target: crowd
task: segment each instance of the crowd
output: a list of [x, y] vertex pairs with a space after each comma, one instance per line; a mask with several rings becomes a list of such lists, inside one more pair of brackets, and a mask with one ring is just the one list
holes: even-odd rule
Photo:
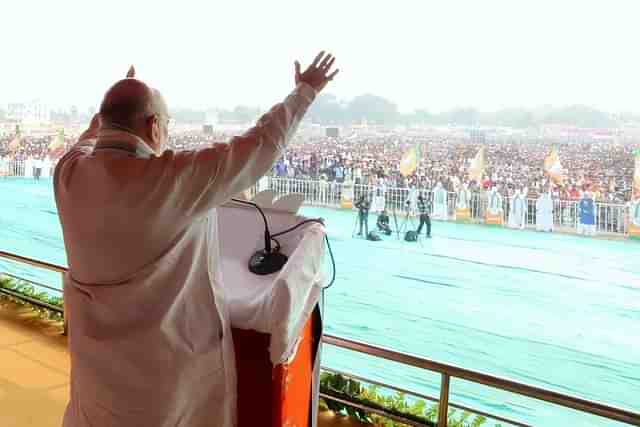
[[[439, 182], [450, 192], [456, 191], [461, 185], [467, 184], [472, 191], [482, 191], [494, 187], [503, 195], [509, 197], [517, 190], [527, 189], [529, 197], [534, 198], [549, 188], [549, 181], [543, 170], [544, 160], [553, 147], [552, 143], [540, 141], [476, 142], [469, 138], [435, 137], [404, 137], [399, 135], [342, 139], [298, 139], [289, 148], [286, 156], [274, 168], [274, 176], [305, 179], [323, 179], [340, 182], [349, 177], [357, 183], [378, 185], [382, 179], [385, 186], [403, 188], [412, 184], [419, 188], [432, 189]], [[559, 153], [566, 177], [562, 186], [553, 185], [553, 197], [557, 199], [578, 200], [581, 192], [587, 190], [595, 193], [598, 201], [616, 203], [627, 201], [630, 197], [634, 166], [633, 155], [634, 145], [622, 145], [611, 142], [590, 142], [558, 145]], [[421, 155], [418, 168], [413, 175], [405, 178], [399, 173], [399, 164], [403, 154], [415, 144], [420, 144]], [[485, 176], [480, 182], [470, 181], [468, 177], [468, 165], [483, 144], [487, 148]]]
[[[490, 141], [477, 141], [467, 137], [437, 136], [421, 136], [390, 133], [382, 135], [337, 138], [298, 136], [290, 145], [285, 156], [277, 162], [272, 172], [273, 176], [306, 180], [324, 179], [339, 183], [349, 178], [357, 184], [379, 185], [382, 180], [385, 186], [404, 188], [412, 184], [418, 188], [431, 189], [439, 182], [449, 191], [454, 192], [465, 183], [473, 191], [482, 191], [494, 187], [503, 195], [510, 198], [516, 190], [527, 189], [529, 197], [535, 198], [550, 187], [543, 171], [544, 159], [552, 149], [553, 143], [538, 140]], [[637, 145], [595, 141], [586, 143], [568, 143], [557, 145], [561, 162], [567, 174], [563, 186], [553, 186], [553, 198], [567, 200], [578, 200], [581, 192], [587, 189], [595, 194], [599, 202], [621, 203], [629, 200], [634, 170], [633, 151]], [[17, 151], [10, 149], [11, 137], [0, 138], [0, 158], [20, 160], [46, 158], [51, 137], [24, 138]], [[205, 135], [199, 132], [184, 132], [170, 137], [170, 148], [177, 150], [197, 149], [215, 142], [227, 141], [231, 136], [219, 133]], [[475, 155], [482, 144], [487, 148], [485, 178], [481, 182], [469, 181], [467, 172], [470, 161]], [[418, 143], [421, 153], [417, 169], [412, 176], [404, 177], [399, 173], [399, 164], [403, 154]], [[73, 138], [67, 137], [65, 143], [70, 144]]]

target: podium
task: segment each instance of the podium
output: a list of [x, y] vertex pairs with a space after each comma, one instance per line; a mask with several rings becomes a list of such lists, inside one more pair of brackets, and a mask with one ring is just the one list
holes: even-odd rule
[[[249, 272], [247, 265], [250, 257], [257, 250], [264, 249], [264, 223], [260, 214], [254, 207], [229, 203], [218, 209], [218, 223], [222, 279], [232, 330], [236, 360], [238, 398], [237, 403], [238, 427], [261, 426], [285, 426], [312, 427], [316, 425], [319, 393], [320, 353], [322, 330], [320, 303], [322, 288], [327, 283], [322, 269], [325, 247], [325, 228], [319, 223], [305, 224], [294, 231], [276, 238], [281, 245], [281, 252], [290, 258], [282, 270], [271, 275], [261, 276]], [[290, 194], [271, 204], [273, 194], [267, 191], [258, 194], [255, 201], [263, 208], [272, 234], [288, 229], [306, 219], [295, 214], [304, 197]]]

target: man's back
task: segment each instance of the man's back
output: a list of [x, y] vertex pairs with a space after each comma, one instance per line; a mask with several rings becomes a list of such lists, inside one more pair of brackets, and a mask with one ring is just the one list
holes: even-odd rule
[[71, 273], [65, 279], [65, 304], [69, 320], [69, 344], [72, 361], [71, 401], [65, 416], [65, 426], [92, 425], [204, 426], [214, 413], [221, 425], [232, 425], [235, 389], [233, 359], [229, 340], [223, 340], [224, 335], [230, 335], [229, 325], [224, 323], [223, 297], [211, 263], [215, 259], [214, 210], [195, 219], [183, 210], [178, 197], [171, 197], [170, 173], [163, 157], [139, 159], [117, 150], [97, 150], [95, 154], [64, 161], [55, 178], [56, 198], [64, 231]]
[[215, 144], [199, 150], [176, 153], [164, 150], [168, 139], [169, 113], [160, 93], [134, 78], [135, 69], [109, 89], [89, 129], [55, 167], [54, 189], [69, 265], [64, 284], [65, 314], [69, 327], [69, 347], [71, 358], [71, 396], [64, 420], [64, 427], [206, 427], [234, 427], [236, 410], [236, 378], [230, 324], [222, 284], [215, 208], [256, 183], [276, 163], [318, 91], [325, 87], [337, 72], [330, 73], [334, 58], [321, 52], [303, 74], [296, 62], [296, 90], [262, 117], [254, 127], [228, 144]]

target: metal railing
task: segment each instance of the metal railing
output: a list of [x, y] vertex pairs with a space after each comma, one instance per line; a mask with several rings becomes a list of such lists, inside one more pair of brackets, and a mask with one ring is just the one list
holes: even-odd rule
[[[450, 387], [450, 378], [456, 378], [525, 396], [612, 420], [640, 427], [640, 413], [573, 396], [493, 375], [427, 359], [422, 357], [400, 352], [350, 339], [324, 334], [323, 343], [395, 362], [439, 373], [441, 377], [441, 387], [439, 400], [438, 427], [447, 427], [448, 406], [468, 409], [458, 404], [449, 403]], [[65, 273], [68, 268], [3, 251], [0, 251], [0, 257], [55, 272]], [[512, 422], [502, 417], [487, 414], [481, 411], [470, 409], [472, 412], [519, 425], [526, 425], [518, 421]], [[414, 395], [421, 396], [417, 393], [410, 393]]]
[[369, 344], [354, 340], [323, 334], [323, 342], [327, 344], [391, 361], [439, 373], [441, 377], [441, 389], [439, 401], [438, 427], [446, 427], [447, 423], [448, 406], [453, 406], [449, 401], [450, 378], [456, 378], [525, 396], [597, 416], [632, 425], [640, 426], [640, 413], [561, 393], [505, 378], [471, 370], [453, 365], [447, 364]]
[[[31, 160], [0, 160], [0, 177], [34, 177], [34, 167], [35, 163]], [[53, 162], [48, 162], [41, 165], [41, 177], [44, 178], [50, 177], [53, 173], [54, 167], [55, 166]]]
[[[291, 193], [302, 193], [305, 197], [305, 205], [340, 208], [344, 187], [344, 183], [313, 180], [265, 177], [255, 186], [250, 189], [251, 196], [262, 190], [271, 190], [278, 196]], [[387, 187], [383, 188], [371, 185], [353, 184], [353, 199], [357, 200], [360, 195], [367, 194], [373, 197], [372, 213], [383, 207], [392, 212], [405, 212], [409, 209], [406, 202], [410, 197], [410, 191], [406, 188]], [[629, 220], [629, 209], [627, 205], [597, 202], [595, 208], [596, 232], [602, 234], [627, 235]], [[577, 232], [579, 220], [578, 200], [554, 200], [554, 208], [553, 221], [556, 228], [569, 232]], [[0, 163], [0, 177], [33, 177], [32, 164], [23, 160]], [[483, 222], [488, 203], [486, 197], [479, 193], [472, 193], [469, 202], [472, 221]], [[536, 223], [536, 200], [527, 198], [526, 227], [533, 228]], [[455, 219], [457, 193], [450, 192], [447, 196], [447, 220]], [[504, 224], [508, 224], [510, 212], [510, 198], [503, 197]], [[431, 198], [432, 189], [416, 189]], [[43, 170], [42, 177], [46, 178], [54, 169]]]
[[[313, 180], [266, 177], [252, 189], [252, 194], [264, 190], [272, 190], [276, 196], [280, 196], [291, 193], [302, 193], [305, 197], [304, 205], [339, 208], [345, 188], [344, 183]], [[408, 188], [386, 187], [380, 187], [372, 185], [353, 184], [353, 200], [357, 200], [360, 195], [365, 194], [370, 195], [373, 201], [371, 211], [376, 212], [383, 207], [392, 212], [407, 212], [410, 206], [406, 203], [412, 196]], [[595, 202], [595, 211], [596, 233], [624, 235], [628, 233], [629, 215], [629, 206], [622, 204]], [[555, 228], [570, 232], [577, 232], [579, 221], [579, 201], [553, 199], [553, 220]], [[472, 192], [468, 205], [472, 220], [478, 222], [483, 222], [488, 205], [487, 197], [481, 193]], [[527, 199], [527, 208], [525, 218], [527, 227], [534, 227], [536, 223], [536, 199]], [[455, 218], [457, 199], [457, 193], [449, 192], [447, 196], [447, 219], [451, 220]], [[511, 199], [503, 196], [502, 207], [504, 215], [504, 223], [508, 224], [510, 212]], [[426, 195], [432, 197], [431, 189], [418, 188], [415, 191]]]

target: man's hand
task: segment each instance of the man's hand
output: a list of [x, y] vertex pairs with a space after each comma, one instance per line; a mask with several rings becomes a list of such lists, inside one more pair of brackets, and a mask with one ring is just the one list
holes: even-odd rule
[[135, 68], [132, 64], [128, 71], [126, 77], [129, 78], [135, 78]]
[[78, 140], [79, 142], [82, 141], [97, 138], [98, 131], [100, 127], [100, 114], [95, 114], [91, 121], [89, 128], [86, 131], [82, 133]]
[[295, 79], [296, 85], [302, 82], [306, 83], [315, 89], [318, 93], [323, 90], [326, 85], [338, 74], [339, 70], [330, 72], [336, 58], [329, 54], [325, 55], [324, 50], [318, 54], [313, 62], [305, 71], [301, 73], [301, 67], [299, 62], [295, 60]]

